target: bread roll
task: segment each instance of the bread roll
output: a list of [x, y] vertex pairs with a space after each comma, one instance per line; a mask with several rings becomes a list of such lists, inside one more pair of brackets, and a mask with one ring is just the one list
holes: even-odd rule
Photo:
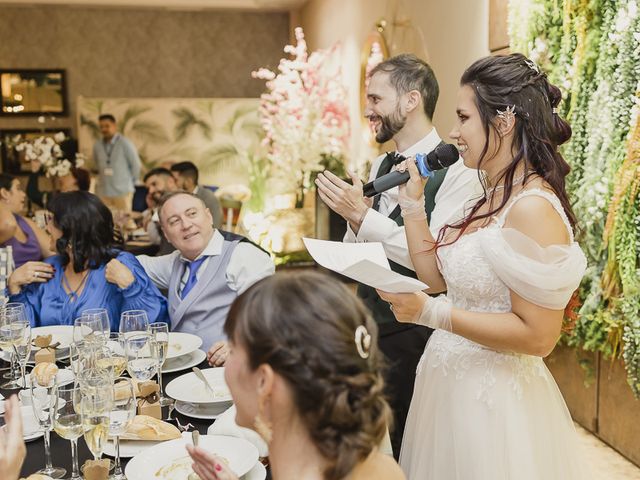
[[141, 440], [162, 441], [174, 439], [182, 437], [179, 430], [175, 426], [152, 417], [145, 415], [137, 415], [129, 426], [124, 434], [119, 438], [129, 440]]
[[40, 386], [50, 386], [59, 370], [55, 364], [47, 362], [42, 362], [35, 366], [31, 373], [32, 379], [34, 378]]

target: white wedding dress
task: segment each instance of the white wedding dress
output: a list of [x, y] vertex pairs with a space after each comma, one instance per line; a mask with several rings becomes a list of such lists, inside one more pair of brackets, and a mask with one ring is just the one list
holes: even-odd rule
[[[589, 478], [578, 447], [576, 433], [568, 409], [553, 378], [540, 357], [496, 351], [446, 331], [437, 330], [432, 336], [418, 365], [414, 392], [403, 439], [400, 464], [409, 480], [568, 480]], [[448, 288], [447, 296], [454, 306], [468, 311], [501, 313], [511, 311], [510, 288], [528, 300], [548, 308], [563, 309], [584, 274], [586, 259], [571, 234], [572, 245], [543, 248], [516, 230], [502, 227], [510, 205], [524, 196], [535, 195], [546, 198], [560, 214], [571, 232], [570, 226], [557, 197], [545, 191], [534, 189], [521, 192], [505, 210], [489, 226], [463, 236], [453, 244], [439, 249], [440, 267]]]

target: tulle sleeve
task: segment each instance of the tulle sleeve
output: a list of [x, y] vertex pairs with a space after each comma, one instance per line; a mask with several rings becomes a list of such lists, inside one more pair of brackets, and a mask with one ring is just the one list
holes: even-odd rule
[[584, 253], [575, 241], [568, 245], [553, 245], [543, 248], [535, 241], [517, 230], [510, 228], [487, 228], [479, 234], [481, 248], [499, 278], [507, 287], [526, 300], [542, 307], [556, 310], [565, 309], [573, 293], [579, 285], [586, 269], [587, 263]]

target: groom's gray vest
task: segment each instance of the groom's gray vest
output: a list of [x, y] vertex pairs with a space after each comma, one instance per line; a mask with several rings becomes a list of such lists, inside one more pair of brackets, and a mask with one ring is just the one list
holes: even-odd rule
[[207, 351], [215, 341], [226, 340], [223, 328], [231, 304], [238, 294], [228, 286], [226, 272], [233, 253], [238, 244], [246, 239], [242, 236], [222, 231], [218, 231], [224, 238], [223, 246], [220, 255], [212, 256], [196, 284], [183, 300], [181, 299], [178, 290], [187, 265], [179, 256], [175, 258], [169, 283], [168, 295], [169, 313], [171, 321], [171, 330], [194, 334], [202, 338], [203, 342], [201, 349]]

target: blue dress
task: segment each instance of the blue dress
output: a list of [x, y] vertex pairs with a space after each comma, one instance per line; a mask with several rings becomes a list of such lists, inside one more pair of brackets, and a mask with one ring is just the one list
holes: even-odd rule
[[135, 278], [134, 282], [126, 289], [121, 289], [116, 285], [107, 281], [105, 277], [106, 264], [89, 271], [84, 287], [78, 296], [68, 294], [64, 289], [64, 268], [58, 255], [43, 260], [55, 267], [55, 276], [46, 283], [34, 283], [24, 286], [19, 294], [10, 296], [10, 301], [24, 303], [31, 325], [35, 327], [53, 325], [73, 325], [75, 319], [79, 317], [82, 311], [95, 308], [104, 308], [108, 310], [112, 331], [118, 331], [121, 313], [128, 310], [146, 310], [150, 324], [159, 321], [169, 322], [166, 300], [149, 278], [135, 256], [127, 252], [120, 252], [116, 258], [130, 270]]

